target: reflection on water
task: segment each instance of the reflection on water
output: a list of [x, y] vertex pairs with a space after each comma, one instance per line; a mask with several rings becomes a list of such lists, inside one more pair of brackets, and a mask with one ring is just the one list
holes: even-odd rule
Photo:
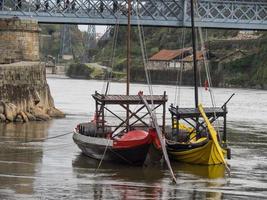
[[142, 182], [144, 181], [153, 182], [157, 181], [163, 177], [163, 175], [164, 171], [161, 170], [163, 170], [161, 166], [148, 168], [146, 167], [136, 167], [106, 162], [103, 162], [99, 168], [99, 161], [80, 154], [80, 155], [77, 156], [73, 162], [73, 166], [74, 172], [78, 172], [78, 175], [80, 175], [80, 169], [82, 173], [83, 172], [90, 171], [91, 173], [98, 174], [104, 171], [105, 173], [109, 173], [109, 175], [115, 177], [113, 178], [119, 179], [123, 181], [133, 181]]
[[38, 144], [38, 145], [26, 142], [36, 139], [42, 139], [47, 137], [48, 130], [50, 122], [30, 122], [25, 124], [20, 123], [12, 124], [0, 124], [0, 137], [1, 141], [0, 152], [0, 178], [1, 188], [4, 188], [13, 190], [19, 194], [31, 194], [35, 191], [33, 189], [34, 175], [35, 177], [36, 164], [39, 163], [42, 157], [42, 144]]
[[166, 166], [133, 167], [103, 162], [99, 170], [95, 171], [99, 166], [99, 161], [87, 157], [82, 154], [77, 156], [73, 162], [73, 170], [78, 178], [88, 178], [88, 174], [94, 174], [94, 177], [98, 177], [103, 181], [108, 182], [112, 180], [116, 180], [116, 184], [112, 183], [104, 186], [102, 184], [98, 185], [96, 181], [95, 187], [89, 189], [90, 193], [94, 194], [94, 198], [102, 199], [109, 196], [110, 191], [112, 191], [114, 197], [121, 197], [121, 199], [135, 199], [141, 196], [145, 198], [159, 199], [163, 198], [178, 198], [182, 193], [184, 197], [196, 199], [200, 196], [204, 198], [221, 199], [222, 193], [213, 191], [200, 193], [196, 191], [188, 191], [192, 182], [196, 182], [200, 179], [204, 183], [205, 187], [212, 188], [218, 188], [225, 185], [225, 181], [211, 181], [214, 179], [222, 179], [225, 175], [225, 168], [223, 165], [211, 166], [192, 165], [183, 163], [173, 163], [173, 171], [177, 174], [178, 182], [178, 187], [183, 187], [178, 189], [170, 183], [168, 192], [160, 183], [162, 179], [168, 177]]
[[[107, 163], [103, 163], [97, 171], [99, 161], [83, 156], [72, 140], [71, 135], [35, 143], [34, 139], [40, 139], [51, 137], [69, 132], [80, 122], [88, 121], [94, 112], [94, 103], [90, 96], [96, 90], [101, 91], [103, 83], [98, 81], [50, 78], [48, 80], [56, 105], [68, 115], [65, 119], [56, 119], [49, 122], [36, 122], [24, 124], [0, 124], [0, 199], [178, 199], [267, 199], [267, 100], [267, 92], [255, 90], [225, 89], [215, 89], [215, 95], [217, 99], [217, 105], [221, 105], [233, 92], [237, 94], [229, 104], [229, 114], [228, 137], [232, 151], [232, 158], [229, 162], [231, 169], [231, 177], [226, 176], [224, 166], [199, 166], [173, 162], [172, 165], [178, 181], [176, 185], [172, 183], [166, 166], [160, 165], [140, 168]], [[182, 106], [193, 106], [193, 89], [185, 86], [181, 91]], [[168, 93], [169, 105], [174, 99], [175, 87], [154, 85], [154, 93], [161, 94], [164, 90]], [[120, 83], [111, 83], [111, 93], [119, 93], [125, 90], [124, 85]], [[136, 94], [141, 89], [148, 93], [147, 86], [135, 84], [131, 86], [131, 94]], [[208, 99], [208, 93], [201, 89], [203, 99]], [[210, 101], [204, 100], [205, 105], [209, 105]]]
[[213, 179], [224, 178], [225, 176], [225, 166], [223, 165], [211, 165], [207, 166], [203, 165], [195, 165], [184, 163], [177, 162], [173, 162], [172, 165], [173, 169], [177, 172], [181, 172], [190, 174], [203, 178]]
[[16, 123], [0, 124], [0, 135], [1, 141], [13, 141], [11, 140], [25, 142], [35, 139], [39, 139], [46, 138], [50, 122], [50, 121], [46, 122], [38, 122], [20, 123]]

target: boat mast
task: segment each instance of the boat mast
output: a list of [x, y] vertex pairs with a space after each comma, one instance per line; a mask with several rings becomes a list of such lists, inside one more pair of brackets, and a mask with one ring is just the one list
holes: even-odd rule
[[197, 69], [196, 46], [196, 35], [195, 31], [194, 16], [194, 0], [190, 0], [191, 2], [191, 25], [192, 39], [193, 55], [193, 61], [194, 77], [194, 85], [195, 101], [195, 107], [198, 108], [198, 94], [197, 77]]
[[131, 0], [128, 0], [128, 18], [127, 35], [127, 68], [126, 73], [127, 71], [126, 87], [126, 95], [129, 95], [129, 91], [130, 75], [130, 56], [131, 40], [131, 26], [130, 22], [131, 18]]
[[[128, 17], [127, 34], [127, 68], [126, 73], [127, 71], [126, 86], [126, 95], [129, 95], [130, 76], [130, 57], [131, 41], [131, 23], [130, 25], [131, 19], [131, 0], [128, 0]], [[129, 129], [129, 104], [127, 104], [126, 119], [126, 131], [130, 130]]]

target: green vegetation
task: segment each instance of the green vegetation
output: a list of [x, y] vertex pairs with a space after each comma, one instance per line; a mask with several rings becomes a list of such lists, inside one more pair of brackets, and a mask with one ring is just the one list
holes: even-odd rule
[[[252, 88], [267, 89], [267, 52], [266, 54], [267, 46], [267, 35], [263, 34], [260, 38], [252, 40], [242, 40], [237, 42], [231, 41], [232, 44], [230, 46], [238, 46], [234, 48], [241, 49], [245, 54], [241, 58], [237, 58], [233, 60], [226, 63], [223, 63], [223, 67], [222, 71], [219, 71], [222, 80], [218, 85], [229, 87], [237, 87]], [[220, 52], [228, 52], [231, 50], [228, 43], [224, 44], [220, 44]]]
[[[93, 79], [103, 80], [104, 79], [108, 76], [108, 71], [107, 69], [102, 67], [95, 63], [86, 64], [76, 63], [71, 63], [67, 71], [67, 76], [74, 78]], [[126, 73], [122, 72], [114, 71], [112, 72], [112, 76], [111, 78], [116, 81], [119, 81], [126, 78]]]
[[[213, 56], [211, 59], [211, 71], [214, 85], [226, 87], [242, 87], [267, 88], [267, 34], [263, 32], [258, 32], [255, 34], [262, 35], [257, 39], [247, 39], [243, 40], [237, 39], [232, 39], [238, 35], [238, 30], [224, 30], [208, 29], [203, 31], [203, 37], [208, 41], [206, 45], [209, 51]], [[99, 41], [96, 48], [87, 52], [87, 56], [90, 56], [91, 61], [107, 66], [111, 66], [111, 58], [114, 53], [114, 64], [112, 78], [116, 80], [120, 80], [125, 79], [126, 63], [126, 39], [127, 35], [125, 26], [121, 26], [119, 29], [115, 52], [112, 53], [114, 30], [111, 30], [111, 36], [109, 40]], [[191, 46], [191, 33], [190, 29], [167, 28], [145, 27], [144, 32], [147, 56], [150, 57], [161, 49], [178, 49]], [[142, 56], [137, 26], [132, 28], [131, 61], [131, 80], [140, 82], [145, 80], [142, 68], [143, 68]], [[60, 35], [61, 25], [41, 25], [42, 33], [50, 37], [49, 42], [44, 42], [40, 52], [44, 55], [52, 55], [57, 57], [60, 47]], [[107, 75], [106, 69], [101, 69], [86, 65], [72, 64], [69, 69], [68, 76], [101, 79]], [[85, 46], [84, 33], [79, 30], [77, 26], [72, 26], [71, 32], [74, 60], [78, 63], [82, 63], [83, 55], [85, 51]], [[176, 77], [176, 73], [162, 72], [153, 72], [152, 81], [160, 83], [167, 81], [174, 84]], [[237, 49], [241, 50], [245, 53], [240, 57], [233, 55], [231, 60], [226, 61], [221, 64], [222, 66], [219, 71], [218, 60], [226, 57]], [[184, 75], [185, 84], [192, 84], [192, 79]], [[192, 76], [188, 71], [188, 76]], [[181, 39], [184, 34], [184, 40]]]
[[92, 74], [94, 70], [86, 65], [86, 64], [77, 63], [73, 63], [72, 65], [71, 63], [68, 69], [66, 75], [67, 73], [67, 76], [74, 78], [82, 78], [89, 79], [91, 78], [91, 74]]

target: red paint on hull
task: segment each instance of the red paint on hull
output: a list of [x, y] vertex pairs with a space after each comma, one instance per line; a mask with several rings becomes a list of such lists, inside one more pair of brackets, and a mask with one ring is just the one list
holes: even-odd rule
[[127, 148], [131, 148], [146, 144], [150, 144], [152, 141], [152, 139], [149, 133], [145, 131], [141, 130], [134, 130], [126, 133], [120, 138], [119, 139], [115, 139], [113, 143], [113, 148], [120, 149]]

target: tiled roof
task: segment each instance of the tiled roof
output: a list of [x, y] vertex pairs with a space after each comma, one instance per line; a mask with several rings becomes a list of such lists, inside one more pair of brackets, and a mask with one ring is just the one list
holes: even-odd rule
[[191, 50], [193, 48], [183, 48], [185, 49], [172, 50], [168, 50], [164, 49], [153, 55], [149, 60], [154, 61], [169, 61], [174, 59], [179, 56], [182, 56], [182, 54], [187, 52]]
[[[204, 59], [203, 52], [199, 51], [196, 53], [196, 58], [197, 56], [196, 60], [199, 61]], [[190, 55], [186, 57], [181, 61], [186, 62], [193, 62], [193, 55]]]

